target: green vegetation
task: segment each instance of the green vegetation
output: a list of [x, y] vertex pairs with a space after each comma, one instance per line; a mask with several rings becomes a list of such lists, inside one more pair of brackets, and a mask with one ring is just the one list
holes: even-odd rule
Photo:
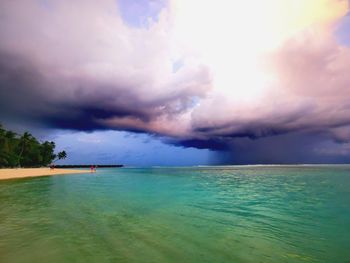
[[4, 129], [0, 123], [0, 167], [37, 167], [46, 166], [55, 161], [60, 159], [64, 159], [68, 156], [65, 151], [60, 152], [54, 155], [55, 143], [53, 142], [46, 141], [42, 143], [40, 142], [33, 136], [30, 133], [26, 132], [22, 135], [19, 135], [11, 131]]

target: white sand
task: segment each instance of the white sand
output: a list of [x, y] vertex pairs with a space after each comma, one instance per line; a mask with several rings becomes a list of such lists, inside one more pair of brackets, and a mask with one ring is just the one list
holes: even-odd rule
[[58, 169], [56, 168], [52, 170], [49, 169], [51, 168], [22, 168], [14, 169], [16, 168], [12, 169], [0, 169], [0, 180], [9, 179], [22, 178], [29, 177], [50, 176], [54, 175], [73, 174], [85, 173], [89, 172], [88, 170], [84, 170], [64, 169]]

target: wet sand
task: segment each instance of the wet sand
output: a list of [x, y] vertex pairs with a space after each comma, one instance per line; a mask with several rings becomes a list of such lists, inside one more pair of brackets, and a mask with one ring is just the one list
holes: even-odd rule
[[10, 179], [25, 178], [30, 177], [49, 176], [56, 175], [73, 174], [86, 173], [90, 171], [86, 170], [64, 169], [58, 169], [58, 168], [51, 170], [48, 168], [14, 168], [12, 169], [0, 169], [0, 180]]

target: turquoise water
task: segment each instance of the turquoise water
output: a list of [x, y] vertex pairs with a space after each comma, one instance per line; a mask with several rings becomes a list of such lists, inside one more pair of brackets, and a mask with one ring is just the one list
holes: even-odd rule
[[0, 181], [0, 262], [270, 262], [350, 262], [350, 166], [259, 166], [241, 167], [232, 167], [128, 169], [100, 169], [94, 174], [83, 174]]

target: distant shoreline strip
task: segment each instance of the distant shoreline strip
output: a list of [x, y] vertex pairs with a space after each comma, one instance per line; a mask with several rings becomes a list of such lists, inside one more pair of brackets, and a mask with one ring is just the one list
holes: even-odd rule
[[105, 165], [91, 164], [87, 165], [86, 164], [82, 165], [55, 165], [55, 168], [90, 168], [92, 165], [97, 167], [98, 168], [120, 168], [125, 166], [123, 165], [119, 165], [121, 164], [115, 165]]

